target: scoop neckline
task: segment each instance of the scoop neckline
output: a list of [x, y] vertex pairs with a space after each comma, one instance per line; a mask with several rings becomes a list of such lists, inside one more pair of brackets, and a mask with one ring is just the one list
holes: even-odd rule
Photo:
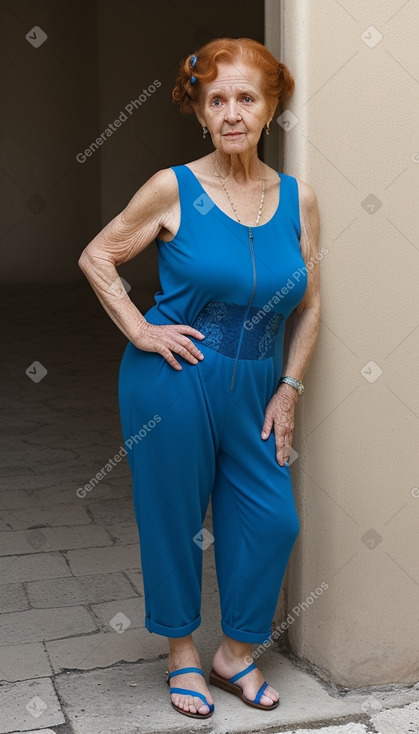
[[216, 210], [222, 215], [235, 224], [248, 229], [260, 229], [270, 224], [276, 217], [280, 209], [282, 201], [282, 183], [283, 179], [279, 172], [277, 172], [280, 181], [279, 188], [279, 198], [277, 206], [271, 218], [266, 222], [260, 225], [247, 225], [230, 216], [219, 207], [208, 194], [196, 175], [187, 164], [183, 164], [183, 167], [187, 169], [198, 183], [202, 190], [211, 202]]

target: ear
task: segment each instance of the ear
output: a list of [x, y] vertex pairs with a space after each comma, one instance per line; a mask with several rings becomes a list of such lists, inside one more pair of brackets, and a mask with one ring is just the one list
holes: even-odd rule
[[269, 107], [267, 113], [268, 111], [268, 115], [267, 122], [272, 122], [272, 120], [275, 114], [275, 112], [277, 108], [277, 103], [275, 103]]
[[191, 102], [191, 106], [192, 106], [196, 116], [201, 126], [206, 126], [206, 122], [204, 117], [203, 116], [199, 105], [195, 102]]

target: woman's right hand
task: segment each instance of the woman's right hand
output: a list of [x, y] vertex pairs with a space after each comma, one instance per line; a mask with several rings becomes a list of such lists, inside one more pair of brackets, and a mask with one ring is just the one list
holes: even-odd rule
[[182, 367], [175, 357], [173, 353], [178, 354], [187, 361], [192, 364], [196, 364], [205, 357], [191, 340], [185, 335], [189, 335], [197, 339], [202, 339], [206, 337], [202, 333], [190, 326], [185, 324], [165, 325], [156, 325], [146, 321], [142, 325], [138, 336], [133, 341], [134, 346], [145, 351], [156, 352], [162, 355], [173, 368], [180, 371]]

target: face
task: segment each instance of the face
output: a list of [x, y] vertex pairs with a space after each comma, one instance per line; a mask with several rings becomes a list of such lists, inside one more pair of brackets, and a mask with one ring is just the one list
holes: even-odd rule
[[238, 60], [237, 62], [217, 64], [218, 75], [213, 82], [204, 85], [201, 93], [200, 104], [194, 108], [201, 124], [207, 126], [212, 138], [214, 146], [229, 155], [243, 153], [256, 147], [264, 125], [270, 120], [269, 110], [262, 92], [261, 71]]

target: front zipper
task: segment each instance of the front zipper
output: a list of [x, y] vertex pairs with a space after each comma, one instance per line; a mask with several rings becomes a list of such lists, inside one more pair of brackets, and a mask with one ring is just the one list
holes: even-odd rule
[[242, 328], [237, 349], [230, 386], [230, 390], [234, 389], [238, 364], [238, 360], [244, 333], [243, 329], [255, 295], [257, 282], [256, 271], [256, 266], [254, 252], [253, 232], [251, 227], [248, 227], [249, 248], [250, 250], [252, 260], [253, 278], [252, 289], [243, 321]]

